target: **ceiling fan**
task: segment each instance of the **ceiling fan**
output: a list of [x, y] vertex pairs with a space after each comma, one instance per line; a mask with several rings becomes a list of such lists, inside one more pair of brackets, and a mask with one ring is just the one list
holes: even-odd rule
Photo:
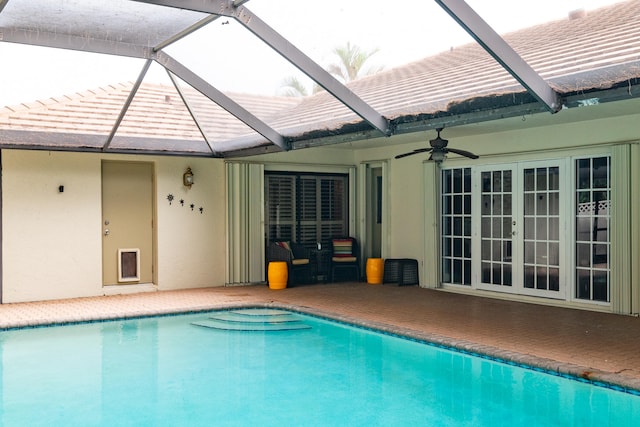
[[431, 148], [425, 148], [415, 149], [414, 151], [394, 156], [398, 159], [420, 153], [427, 152], [431, 153], [429, 160], [433, 160], [437, 163], [441, 163], [449, 152], [453, 153], [473, 159], [477, 159], [478, 156], [470, 152], [463, 150], [452, 148], [447, 148], [448, 140], [443, 139], [440, 137], [440, 133], [444, 128], [437, 128], [437, 137], [429, 141]]

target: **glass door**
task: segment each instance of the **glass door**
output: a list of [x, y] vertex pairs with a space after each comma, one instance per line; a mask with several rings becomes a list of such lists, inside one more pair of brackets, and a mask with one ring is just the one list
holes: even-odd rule
[[513, 284], [513, 228], [514, 224], [513, 207], [514, 170], [507, 168], [479, 170], [480, 186], [480, 202], [481, 206], [480, 213], [480, 286], [491, 289], [500, 288], [510, 288]]
[[563, 232], [560, 220], [563, 216], [562, 193], [564, 193], [561, 162], [553, 160], [541, 162], [530, 162], [477, 168], [474, 180], [477, 184], [474, 190], [478, 215], [475, 219], [474, 229], [480, 232], [475, 235], [474, 252], [480, 255], [474, 257], [476, 288], [555, 298], [564, 298], [563, 259], [564, 246], [562, 236]]
[[546, 163], [532, 167], [527, 166], [522, 169], [523, 185], [523, 238], [522, 245], [524, 258], [523, 263], [523, 293], [541, 296], [560, 297], [561, 285], [561, 234], [560, 229], [561, 205], [560, 166]]

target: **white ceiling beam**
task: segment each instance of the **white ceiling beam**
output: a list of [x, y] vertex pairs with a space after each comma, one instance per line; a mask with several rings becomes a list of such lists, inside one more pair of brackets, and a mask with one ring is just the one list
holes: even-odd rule
[[107, 151], [109, 148], [117, 131], [129, 108], [150, 66], [152, 61], [150, 58], [145, 63], [143, 67], [122, 108], [117, 119], [116, 120], [108, 137], [103, 146], [103, 151]]
[[152, 49], [147, 46], [89, 37], [43, 31], [36, 31], [24, 29], [17, 29], [0, 27], [0, 41], [5, 42], [9, 42], [46, 47], [72, 50], [146, 59], [150, 59], [152, 55]]
[[205, 132], [204, 128], [196, 112], [188, 98], [185, 94], [177, 80], [176, 76], [167, 70], [166, 69], [167, 74], [172, 82], [175, 88], [189, 112], [195, 124], [203, 138], [209, 147], [213, 155], [217, 157], [222, 157], [220, 153], [215, 150], [212, 143], [209, 138], [207, 132]]
[[562, 101], [558, 93], [489, 25], [463, 0], [434, 0], [460, 25], [504, 68], [533, 96], [544, 105], [552, 113], [558, 112], [562, 107]]
[[162, 51], [156, 53], [156, 61], [166, 69], [190, 85], [215, 103], [251, 128], [271, 142], [284, 150], [290, 149], [283, 136], [254, 115], [186, 67], [164, 52]]
[[250, 31], [301, 71], [330, 93], [343, 104], [383, 134], [387, 136], [391, 135], [393, 130], [389, 121], [319, 65], [244, 6], [227, 0], [133, 0], [145, 3], [190, 10], [204, 13], [208, 13], [233, 18]]

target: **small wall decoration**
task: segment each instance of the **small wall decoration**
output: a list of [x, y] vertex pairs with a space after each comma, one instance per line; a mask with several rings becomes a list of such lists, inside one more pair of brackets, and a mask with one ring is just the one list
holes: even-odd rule
[[[166, 197], [169, 203], [169, 205], [172, 205], [172, 203], [175, 199], [175, 197], [173, 194], [169, 193]], [[195, 211], [196, 209], [196, 205], [195, 203], [191, 203], [187, 205], [190, 207], [191, 211]], [[178, 201], [181, 207], [184, 207], [186, 202], [185, 201], [185, 200], [181, 198]], [[204, 207], [200, 206], [197, 210], [200, 214], [204, 214]]]

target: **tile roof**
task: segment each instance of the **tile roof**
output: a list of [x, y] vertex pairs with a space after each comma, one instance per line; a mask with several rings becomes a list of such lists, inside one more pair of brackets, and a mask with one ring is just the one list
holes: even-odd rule
[[[349, 88], [396, 125], [427, 120], [435, 120], [483, 110], [516, 107], [542, 112], [541, 107], [508, 72], [477, 44], [472, 43], [352, 82]], [[629, 96], [634, 96], [630, 88], [640, 84], [640, 0], [629, 0], [574, 18], [550, 22], [504, 35], [505, 40], [557, 91], [567, 100], [577, 96], [588, 98], [588, 93], [629, 86]], [[183, 91], [197, 123], [174, 87], [143, 83], [109, 146], [115, 150], [146, 150], [175, 153], [208, 155], [270, 145], [264, 138], [193, 89]], [[100, 88], [69, 96], [0, 109], [0, 144], [5, 147], [18, 146], [50, 146], [62, 149], [84, 148], [99, 149], [112, 128], [133, 85], [129, 83]], [[303, 143], [307, 139], [372, 129], [363, 120], [325, 91], [306, 98], [270, 97], [241, 94], [228, 94], [237, 102], [290, 140]], [[53, 133], [63, 136], [54, 139]]]
[[[216, 152], [218, 143], [254, 132], [249, 127], [193, 89], [186, 88], [184, 92], [189, 105], [202, 127], [201, 132], [177, 90], [172, 86], [145, 83], [140, 86], [115, 135], [111, 148], [125, 149], [138, 138], [175, 141], [166, 148], [197, 153], [211, 153], [203, 137], [203, 132]], [[103, 87], [63, 97], [0, 108], [0, 130], [25, 131], [88, 135], [109, 135], [133, 87], [133, 82]], [[271, 97], [243, 94], [228, 94], [238, 103], [246, 106], [259, 118], [268, 121], [299, 104], [300, 99], [289, 97]], [[68, 139], [69, 148], [76, 144], [73, 138]], [[103, 144], [97, 144], [95, 149]]]
[[[609, 88], [617, 83], [640, 78], [640, 1], [628, 1], [589, 13], [580, 18], [554, 21], [504, 35], [504, 39], [556, 90], [563, 94]], [[524, 91], [523, 87], [506, 71], [478, 44], [472, 43], [393, 69], [355, 81], [348, 87], [388, 118], [392, 119], [412, 115], [445, 112], [453, 105], [476, 98]], [[306, 98], [290, 118], [290, 125], [309, 114], [319, 104], [336, 104]], [[341, 117], [345, 121], [356, 118], [352, 113]], [[326, 109], [328, 113], [338, 115], [338, 108]]]

